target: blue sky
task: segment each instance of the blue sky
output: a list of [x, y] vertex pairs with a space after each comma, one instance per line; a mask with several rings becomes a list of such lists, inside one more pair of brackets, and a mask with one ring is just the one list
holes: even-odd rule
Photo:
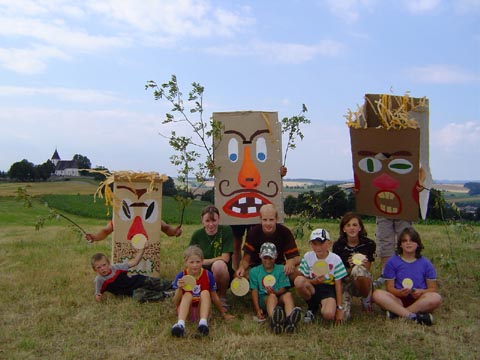
[[280, 118], [297, 115], [305, 102], [311, 124], [303, 128], [305, 137], [287, 157], [288, 178], [351, 179], [352, 171], [349, 134], [343, 115], [363, 103], [364, 93], [391, 93], [401, 95], [408, 91], [415, 97], [428, 97], [430, 102], [430, 166], [434, 179], [480, 180], [480, 0], [279, 0], [273, 1], [155, 0], [131, 1], [123, 0], [48, 1], [0, 0], [0, 170], [7, 171], [12, 163], [26, 159], [35, 164], [46, 162], [57, 148], [62, 159], [67, 160], [78, 154], [86, 155], [94, 166], [101, 165], [113, 170], [154, 171], [174, 176], [178, 173], [169, 160], [172, 150], [159, 133], [168, 133], [171, 129], [161, 123], [168, 108], [166, 103], [154, 101], [152, 93], [144, 90], [145, 81], [167, 82], [175, 73], [184, 93], [188, 93], [192, 81], [205, 86], [204, 107], [206, 120], [213, 112], [249, 110], [277, 111]]

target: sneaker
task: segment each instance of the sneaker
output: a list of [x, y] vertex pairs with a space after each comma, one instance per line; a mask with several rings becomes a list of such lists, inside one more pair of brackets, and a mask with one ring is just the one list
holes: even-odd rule
[[398, 315], [394, 313], [387, 310], [386, 313], [387, 320], [388, 319], [392, 320], [399, 317]]
[[304, 323], [308, 324], [313, 322], [315, 320], [315, 316], [312, 310], [307, 310], [304, 317]]
[[202, 324], [197, 327], [197, 332], [204, 336], [207, 336], [209, 334], [209, 330], [208, 325]]
[[295, 307], [290, 314], [286, 319], [285, 324], [285, 332], [288, 333], [292, 333], [294, 332], [299, 321], [300, 321], [302, 312], [300, 307]]
[[429, 313], [417, 313], [416, 315], [416, 319], [417, 323], [424, 325], [431, 326], [433, 323], [433, 316]]
[[274, 309], [271, 320], [271, 325], [272, 329], [275, 334], [279, 334], [283, 332], [284, 325], [285, 321], [285, 314], [284, 309], [280, 306], [276, 306]]
[[183, 337], [185, 334], [185, 330], [184, 326], [181, 325], [177, 323], [177, 324], [174, 325], [171, 330], [171, 335], [177, 337]]
[[382, 275], [376, 279], [373, 283], [373, 288], [375, 289], [383, 287], [385, 284], [385, 279]]
[[365, 298], [361, 298], [361, 300], [363, 311], [368, 313], [372, 312], [372, 307], [371, 296], [369, 296]]

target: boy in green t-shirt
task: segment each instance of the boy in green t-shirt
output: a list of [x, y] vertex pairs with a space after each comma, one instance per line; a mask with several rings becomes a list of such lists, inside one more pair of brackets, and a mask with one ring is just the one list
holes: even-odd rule
[[284, 331], [288, 333], [293, 333], [301, 317], [301, 308], [295, 307], [293, 297], [289, 290], [291, 286], [290, 281], [284, 272], [284, 266], [279, 264], [275, 264], [275, 260], [277, 256], [277, 250], [273, 243], [266, 242], [261, 246], [259, 255], [263, 263], [251, 269], [249, 273], [249, 280], [253, 304], [256, 315], [259, 320], [265, 319], [265, 313], [271, 320], [271, 326], [274, 333], [278, 334]]

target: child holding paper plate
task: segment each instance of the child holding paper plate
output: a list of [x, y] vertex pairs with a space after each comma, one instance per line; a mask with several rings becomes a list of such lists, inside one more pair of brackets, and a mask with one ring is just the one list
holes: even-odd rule
[[364, 311], [368, 312], [372, 311], [371, 299], [372, 287], [372, 275], [370, 271], [371, 264], [374, 260], [376, 250], [376, 246], [375, 242], [367, 237], [367, 233], [360, 216], [352, 212], [348, 212], [342, 218], [339, 227], [339, 239], [333, 244], [332, 251], [340, 256], [347, 271], [348, 275], [342, 279], [343, 291], [343, 302], [345, 319], [349, 318], [352, 299], [353, 296], [357, 297], [361, 297], [362, 306]]
[[393, 256], [387, 261], [384, 271], [386, 290], [379, 289], [374, 291], [372, 298], [374, 302], [387, 311], [388, 318], [401, 317], [416, 321], [417, 323], [430, 326], [433, 322], [433, 316], [430, 314], [441, 305], [442, 298], [437, 292], [436, 271], [431, 262], [420, 254], [424, 247], [419, 234], [415, 229], [410, 227], [404, 229], [399, 236], [397, 246], [397, 254]]
[[262, 262], [262, 264], [252, 268], [249, 273], [249, 278], [250, 288], [252, 292], [252, 299], [254, 310], [258, 319], [261, 320], [265, 319], [267, 314], [270, 319], [272, 330], [275, 334], [279, 334], [284, 331], [288, 333], [293, 333], [301, 317], [301, 308], [295, 307], [293, 297], [289, 290], [291, 286], [290, 280], [284, 272], [284, 265], [274, 263], [278, 255], [276, 247], [273, 243], [266, 242], [261, 245], [259, 256]]
[[202, 267], [204, 256], [200, 247], [193, 245], [187, 248], [183, 254], [185, 269], [177, 274], [172, 287], [175, 291], [173, 301], [177, 308], [178, 322], [171, 327], [171, 333], [173, 336], [180, 337], [185, 335], [185, 322], [190, 312], [193, 320], [196, 321], [198, 314], [200, 319], [197, 328], [197, 332], [204, 336], [208, 335], [209, 329], [207, 320], [211, 313], [211, 304], [213, 303], [224, 319], [229, 319], [235, 317], [227, 314], [221, 303], [217, 293], [217, 286], [212, 273]]
[[331, 242], [329, 232], [322, 228], [313, 230], [310, 237], [310, 245], [313, 250], [306, 252], [301, 261], [299, 269], [302, 275], [295, 278], [295, 286], [299, 295], [307, 302], [308, 308], [304, 318], [304, 323], [310, 323], [314, 321], [316, 311], [321, 307], [321, 316], [327, 320], [335, 320], [338, 324], [344, 320], [344, 308], [342, 305], [342, 280], [347, 274], [347, 272], [341, 258], [329, 250], [331, 246]]
[[142, 303], [146, 302], [161, 301], [170, 296], [171, 281], [147, 276], [140, 274], [128, 275], [129, 269], [136, 266], [142, 259], [145, 249], [149, 244], [148, 240], [142, 247], [138, 249], [134, 258], [122, 263], [111, 264], [106, 255], [102, 253], [97, 253], [92, 256], [91, 261], [91, 265], [93, 269], [97, 274], [94, 280], [95, 294], [95, 298], [97, 302], [101, 301], [105, 292], [109, 292], [116, 295], [129, 296]]

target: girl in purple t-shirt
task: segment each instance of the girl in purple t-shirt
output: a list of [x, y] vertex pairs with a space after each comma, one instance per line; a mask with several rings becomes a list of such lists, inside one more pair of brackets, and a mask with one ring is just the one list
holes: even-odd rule
[[372, 297], [374, 302], [387, 311], [387, 317], [391, 319], [397, 317], [402, 317], [414, 320], [421, 324], [432, 325], [433, 319], [432, 312], [441, 305], [442, 298], [437, 292], [436, 272], [431, 262], [421, 254], [423, 247], [420, 237], [417, 231], [410, 227], [403, 230], [399, 236], [397, 246], [397, 254], [391, 257], [387, 262], [385, 266], [384, 273], [386, 290], [375, 290]]

